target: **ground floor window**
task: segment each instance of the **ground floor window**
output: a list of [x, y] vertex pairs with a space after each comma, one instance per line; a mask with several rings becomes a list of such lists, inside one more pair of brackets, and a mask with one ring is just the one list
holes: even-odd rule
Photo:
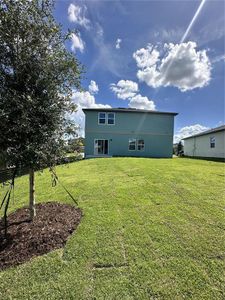
[[143, 151], [144, 149], [144, 140], [142, 139], [129, 139], [129, 150], [132, 151], [138, 150], [139, 151]]
[[144, 140], [142, 139], [140, 140], [138, 140], [137, 143], [137, 147], [139, 151], [143, 151], [144, 149]]
[[136, 149], [136, 139], [129, 139], [129, 150], [131, 151], [135, 151]]
[[94, 143], [94, 154], [97, 155], [107, 155], [108, 153], [108, 140], [98, 139], [96, 139]]
[[215, 137], [210, 137], [210, 148], [215, 148]]

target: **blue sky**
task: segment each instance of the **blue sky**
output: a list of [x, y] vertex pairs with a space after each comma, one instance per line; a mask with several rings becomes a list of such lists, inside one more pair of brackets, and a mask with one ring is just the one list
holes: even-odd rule
[[78, 111], [75, 118], [82, 128], [85, 120], [81, 110], [82, 107], [131, 107], [179, 112], [175, 122], [175, 129], [176, 139], [210, 128], [224, 124], [224, 82], [225, 51], [224, 47], [225, 23], [225, 2], [212, 0], [194, 1], [92, 1], [73, 1], [56, 1], [54, 13], [57, 21], [62, 24], [64, 30], [70, 29], [78, 31], [66, 45], [86, 68], [86, 72], [82, 81], [84, 92], [74, 91], [73, 100], [78, 106]]

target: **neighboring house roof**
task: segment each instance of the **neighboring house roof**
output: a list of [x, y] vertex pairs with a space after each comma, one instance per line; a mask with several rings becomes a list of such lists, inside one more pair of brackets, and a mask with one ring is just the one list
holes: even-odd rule
[[205, 135], [218, 132], [220, 131], [224, 131], [225, 129], [225, 125], [224, 125], [208, 130], [204, 131], [198, 134], [193, 135], [188, 137], [183, 138], [183, 140], [185, 140], [191, 138]]
[[82, 109], [84, 113], [87, 111], [91, 111], [108, 112], [125, 112], [125, 113], [129, 112], [133, 113], [138, 112], [142, 113], [159, 114], [163, 114], [174, 115], [174, 116], [178, 114], [179, 113], [171, 112], [163, 112], [151, 110], [138, 109], [134, 108], [85, 108], [83, 109]]

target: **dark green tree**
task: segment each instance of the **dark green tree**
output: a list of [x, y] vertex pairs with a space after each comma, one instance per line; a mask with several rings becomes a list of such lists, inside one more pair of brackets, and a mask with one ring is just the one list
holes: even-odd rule
[[182, 141], [179, 141], [178, 145], [177, 146], [177, 155], [180, 155], [183, 150], [183, 146]]
[[72, 88], [80, 89], [80, 80], [82, 72], [82, 67], [73, 54], [66, 49], [65, 42], [69, 37], [69, 33], [64, 34], [60, 25], [56, 23], [53, 14], [54, 3], [50, 0], [0, 0], [0, 146], [1, 152], [6, 153], [6, 162], [12, 166], [29, 168], [30, 192], [29, 203], [31, 220], [35, 214], [34, 171], [48, 166], [52, 167], [63, 154], [66, 134], [72, 136], [75, 132], [75, 127], [72, 121], [68, 119], [68, 115], [76, 110], [76, 106], [71, 101]]

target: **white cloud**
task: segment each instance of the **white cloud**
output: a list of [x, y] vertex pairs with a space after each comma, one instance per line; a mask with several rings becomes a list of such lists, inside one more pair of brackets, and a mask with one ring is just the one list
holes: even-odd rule
[[120, 49], [120, 45], [122, 41], [122, 39], [118, 38], [116, 41], [116, 46], [115, 44], [116, 49]]
[[70, 36], [72, 43], [71, 50], [75, 52], [77, 48], [78, 49], [81, 51], [79, 52], [82, 52], [84, 51], [85, 44], [81, 38], [81, 37], [79, 33], [78, 34], [72, 33]]
[[85, 15], [87, 10], [86, 6], [81, 7], [77, 5], [71, 3], [68, 8], [68, 17], [70, 21], [80, 25], [81, 26], [86, 27], [84, 28], [89, 29], [90, 22], [89, 19], [87, 19]]
[[98, 108], [100, 107], [105, 108], [103, 107], [107, 108], [112, 107], [108, 105], [98, 104], [95, 102], [95, 98], [94, 95], [90, 94], [91, 93], [87, 91], [81, 92], [77, 91], [73, 93], [72, 98], [75, 104], [76, 104], [82, 107], [83, 108]]
[[136, 73], [139, 80], [144, 82], [148, 85], [155, 88], [162, 86], [175, 86], [183, 92], [197, 88], [201, 88], [207, 85], [211, 78], [211, 64], [205, 50], [197, 51], [197, 44], [191, 41], [186, 43], [174, 44], [173, 43], [165, 44], [162, 52], [158, 51], [158, 46], [154, 47], [151, 45], [136, 51], [133, 56], [137, 63], [137, 66], [141, 69]]
[[121, 80], [116, 83], [118, 84], [112, 84], [110, 85], [110, 89], [116, 94], [118, 98], [123, 99], [125, 99], [124, 100], [132, 97], [135, 96], [138, 91], [138, 84], [135, 82], [128, 80]]
[[90, 93], [93, 94], [98, 93], [99, 89], [98, 86], [95, 81], [91, 80], [91, 81], [88, 87]]
[[159, 56], [160, 54], [157, 49], [156, 49], [151, 45], [149, 44], [146, 48], [142, 48], [133, 53], [133, 57], [136, 61], [139, 68], [145, 68], [150, 67], [156, 64], [159, 59]]
[[135, 82], [128, 80], [121, 80], [116, 84], [112, 84], [110, 85], [110, 89], [114, 92], [119, 99], [127, 100], [129, 101], [128, 106], [134, 108], [140, 109], [155, 110], [155, 106], [154, 102], [146, 97], [139, 94], [138, 93], [138, 84]]
[[179, 142], [182, 139], [186, 137], [194, 135], [202, 132], [209, 129], [208, 127], [203, 126], [199, 124], [195, 124], [195, 125], [186, 126], [180, 129], [174, 136], [174, 140], [175, 142]]
[[131, 98], [128, 105], [129, 107], [134, 108], [150, 110], [155, 110], [156, 108], [154, 102], [146, 97], [147, 96], [142, 96], [139, 94], [137, 94], [137, 95]]
[[73, 102], [76, 104], [77, 104], [77, 112], [72, 115], [72, 116], [79, 128], [78, 132], [79, 136], [84, 136], [85, 118], [85, 116], [82, 110], [82, 108], [108, 108], [112, 107], [109, 105], [105, 105], [96, 103], [95, 98], [89, 91], [82, 92], [76, 91], [74, 91], [72, 97]]

